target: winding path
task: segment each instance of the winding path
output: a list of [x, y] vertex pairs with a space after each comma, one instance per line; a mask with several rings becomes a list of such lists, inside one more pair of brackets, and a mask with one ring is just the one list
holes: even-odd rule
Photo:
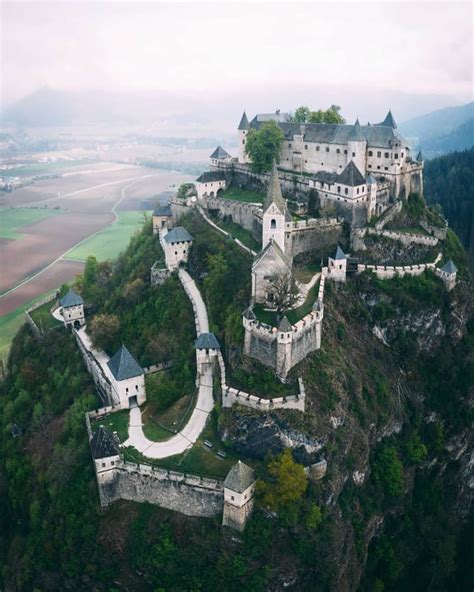
[[[122, 446], [132, 446], [148, 458], [159, 459], [180, 454], [194, 445], [206, 425], [210, 413], [214, 407], [213, 392], [213, 371], [212, 364], [200, 363], [197, 359], [198, 365], [197, 369], [199, 385], [196, 405], [186, 426], [177, 434], [168, 440], [161, 442], [154, 442], [146, 438], [144, 434], [140, 407], [130, 409], [129, 436]], [[193, 279], [184, 269], [179, 269], [179, 278], [193, 305], [197, 334], [209, 332], [209, 325], [206, 307], [201, 295]]]

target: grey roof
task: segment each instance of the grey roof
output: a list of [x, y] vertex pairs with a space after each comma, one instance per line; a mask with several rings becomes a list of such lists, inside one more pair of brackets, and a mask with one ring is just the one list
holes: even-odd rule
[[213, 333], [209, 332], [207, 333], [201, 333], [198, 338], [195, 342], [195, 349], [220, 349], [220, 345], [217, 339]]
[[110, 431], [102, 425], [94, 433], [90, 443], [91, 451], [93, 459], [100, 459], [119, 455], [120, 454], [118, 445], [114, 437]]
[[270, 250], [274, 250], [275, 252], [287, 267], [290, 271], [292, 267], [292, 258], [282, 251], [281, 247], [279, 246], [277, 242], [271, 239], [267, 244], [263, 250], [256, 256], [252, 265], [252, 270], [257, 265]]
[[313, 304], [312, 308], [313, 308], [314, 311], [319, 311], [323, 310], [324, 306], [323, 302], [321, 299], [317, 298]]
[[[257, 114], [252, 120], [249, 127], [252, 127], [252, 124], [260, 123], [264, 123], [269, 121], [273, 121], [281, 123], [289, 122], [291, 118], [289, 113], [282, 113], [278, 110], [274, 113], [265, 113]], [[299, 122], [297, 125], [300, 126]]]
[[282, 332], [291, 332], [293, 329], [291, 324], [286, 316], [284, 316], [281, 321], [278, 327], [278, 330]]
[[243, 314], [244, 318], [248, 319], [249, 320], [255, 320], [256, 318], [255, 314], [253, 311], [253, 310], [252, 306], [249, 306], [244, 312]]
[[210, 156], [210, 158], [215, 159], [223, 159], [230, 158], [231, 156], [228, 152], [219, 145]]
[[[316, 143], [324, 143], [344, 145], [349, 141], [350, 137], [353, 132], [355, 125], [349, 124], [306, 123], [304, 126], [304, 141]], [[387, 125], [377, 124], [375, 125], [360, 125], [360, 135], [362, 139], [366, 140], [369, 147], [384, 148], [390, 148], [395, 141], [400, 142], [403, 147], [409, 148], [409, 144], [394, 127]], [[280, 121], [278, 123], [287, 141], [292, 141], [294, 135], [301, 135], [301, 124], [296, 122]], [[262, 122], [254, 118], [250, 123], [250, 128], [257, 129], [261, 128]]]
[[20, 437], [23, 433], [23, 429], [22, 428], [19, 424], [15, 423], [11, 426], [11, 428], [10, 433], [11, 431], [11, 436], [14, 438]]
[[417, 162], [421, 162], [423, 161], [423, 157], [421, 149], [418, 153], [417, 158], [416, 156], [416, 160]]
[[211, 182], [216, 181], [225, 180], [225, 173], [222, 171], [208, 171], [210, 172], [205, 172], [200, 175], [201, 176], [196, 179], [196, 182], [203, 183]]
[[337, 182], [343, 185], [349, 186], [353, 187], [363, 185], [366, 183], [365, 179], [353, 161], [351, 160], [342, 172], [337, 178]]
[[162, 216], [171, 217], [172, 215], [170, 204], [169, 203], [165, 205], [159, 205], [153, 212], [153, 216]]
[[384, 120], [380, 125], [385, 126], [392, 127], [390, 128], [396, 129], [397, 125], [392, 113], [391, 110], [389, 110]]
[[231, 469], [224, 480], [224, 487], [236, 493], [242, 493], [256, 481], [255, 474], [253, 469], [239, 460]]
[[60, 299], [60, 303], [63, 308], [67, 308], [84, 304], [82, 297], [76, 292], [70, 288], [66, 295]]
[[342, 250], [338, 244], [334, 259], [337, 260], [343, 260], [347, 258], [347, 256]]
[[144, 373], [142, 368], [124, 345], [121, 346], [121, 347], [107, 363], [108, 366], [115, 379], [119, 381], [138, 376]]
[[368, 185], [375, 184], [377, 183], [376, 179], [372, 176], [374, 175], [369, 174], [366, 178], [366, 181]]
[[238, 127], [238, 130], [245, 130], [249, 129], [249, 122], [245, 111], [244, 111]]
[[175, 227], [165, 235], [164, 239], [167, 243], [172, 244], [183, 242], [188, 242], [193, 240], [193, 238], [187, 230], [183, 227]]
[[349, 142], [350, 141], [366, 141], [366, 138], [363, 136], [361, 128], [358, 117], [348, 137]]
[[457, 272], [457, 268], [452, 260], [450, 260], [441, 268], [443, 272], [450, 273], [455, 273]]
[[275, 159], [273, 163], [268, 186], [267, 193], [263, 207], [264, 212], [274, 203], [283, 215], [285, 213], [285, 220], [291, 220], [285, 201], [282, 195], [277, 166]]

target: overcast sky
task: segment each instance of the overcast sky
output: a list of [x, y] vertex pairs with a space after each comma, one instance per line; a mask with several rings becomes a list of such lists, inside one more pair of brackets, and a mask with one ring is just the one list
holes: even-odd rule
[[45, 85], [65, 90], [103, 89], [142, 90], [157, 89], [203, 93], [238, 92], [271, 84], [291, 85], [296, 83], [341, 85], [361, 88], [394, 89], [420, 94], [446, 94], [461, 103], [472, 99], [472, 4], [451, 2], [303, 3], [223, 3], [58, 2], [52, 3], [2, 2], [2, 83], [3, 101], [10, 102]]

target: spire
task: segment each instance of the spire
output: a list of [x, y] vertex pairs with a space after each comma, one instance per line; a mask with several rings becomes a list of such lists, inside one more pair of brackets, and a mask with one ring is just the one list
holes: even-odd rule
[[351, 141], [365, 141], [360, 124], [358, 117], [349, 135], [348, 140]]
[[423, 157], [421, 149], [418, 153], [417, 158], [416, 156], [416, 160], [417, 162], [421, 162], [423, 161]]
[[238, 130], [248, 130], [249, 128], [249, 122], [244, 109], [244, 111], [238, 127]]
[[282, 195], [278, 172], [276, 161], [274, 158], [270, 178], [266, 198], [263, 209], [264, 213], [269, 207], [273, 202], [282, 213], [286, 213], [286, 203]]
[[387, 115], [382, 123], [383, 126], [391, 127], [394, 129], [398, 128], [395, 120], [390, 109]]

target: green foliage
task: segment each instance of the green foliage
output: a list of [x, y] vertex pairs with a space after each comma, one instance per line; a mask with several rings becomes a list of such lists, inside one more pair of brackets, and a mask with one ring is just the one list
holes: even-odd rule
[[428, 452], [427, 448], [421, 439], [420, 435], [415, 432], [410, 437], [406, 443], [405, 447], [405, 451], [408, 459], [410, 463], [414, 464], [418, 464], [422, 462], [426, 457]]
[[259, 173], [265, 172], [270, 170], [274, 160], [279, 160], [280, 145], [284, 138], [283, 134], [277, 123], [273, 121], [269, 121], [262, 124], [259, 130], [251, 129], [247, 137], [245, 148], [246, 153], [251, 160], [251, 167], [254, 172]]
[[293, 459], [291, 449], [287, 448], [279, 455], [268, 463], [267, 470], [268, 476], [268, 480], [259, 480], [257, 483], [257, 494], [261, 504], [275, 511], [284, 510], [293, 512], [292, 503], [300, 500], [306, 491], [307, 485], [307, 478], [305, 474], [303, 466], [297, 463]]
[[291, 121], [302, 123], [317, 123], [340, 124], [345, 123], [345, 120], [340, 113], [341, 107], [337, 105], [331, 105], [327, 110], [321, 110], [321, 109], [313, 111], [308, 106], [301, 106], [296, 109], [294, 114], [291, 119]]
[[400, 497], [403, 493], [404, 487], [403, 466], [398, 456], [397, 450], [394, 446], [386, 445], [382, 445], [375, 455], [372, 467], [375, 480], [381, 485], [385, 494], [391, 497]]
[[321, 508], [316, 503], [312, 503], [309, 507], [306, 514], [305, 519], [305, 525], [307, 529], [312, 530], [316, 530], [321, 524], [323, 520], [323, 514]]
[[93, 345], [98, 349], [106, 351], [112, 356], [120, 346], [120, 322], [118, 316], [114, 314], [97, 314], [91, 321], [89, 324], [89, 332]]

